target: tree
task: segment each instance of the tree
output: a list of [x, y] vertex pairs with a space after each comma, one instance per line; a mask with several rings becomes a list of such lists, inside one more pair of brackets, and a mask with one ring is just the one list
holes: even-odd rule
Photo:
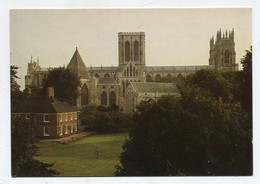
[[187, 78], [184, 90], [181, 90], [181, 98], [179, 99], [169, 96], [161, 98], [157, 103], [153, 102], [145, 102], [141, 103], [133, 117], [133, 122], [129, 130], [129, 138], [123, 146], [123, 151], [120, 157], [120, 164], [116, 166], [117, 170], [114, 175], [121, 176], [152, 176], [175, 175], [194, 175], [198, 176], [213, 175], [252, 175], [252, 134], [243, 125], [246, 120], [242, 112], [240, 103], [233, 100], [232, 87], [231, 83], [224, 77], [222, 73], [210, 70], [200, 70], [193, 75]]
[[11, 109], [13, 109], [13, 111], [16, 107], [17, 108], [18, 103], [21, 98], [22, 100], [23, 95], [21, 91], [20, 92], [20, 87], [17, 82], [16, 80], [19, 79], [18, 74], [17, 76], [18, 71], [17, 71], [19, 67], [17, 66], [11, 65], [10, 68], [10, 80], [11, 96]]
[[[31, 123], [25, 122], [18, 117], [11, 117], [11, 150], [12, 156], [11, 154], [12, 164], [12, 176], [16, 177], [47, 176], [53, 176], [59, 173], [49, 168], [54, 164], [46, 164], [34, 159], [37, 154], [38, 148], [34, 145], [37, 141], [35, 134], [35, 125], [32, 121]], [[11, 86], [11, 112], [17, 112], [17, 106], [22, 103], [25, 98], [24, 94], [20, 91], [19, 86], [15, 80], [20, 78], [17, 75], [17, 71], [18, 67], [11, 66], [10, 78]]]
[[78, 87], [80, 86], [80, 82], [78, 77], [71, 71], [70, 70], [65, 68], [66, 67], [58, 67], [60, 68], [55, 68], [48, 72], [47, 76], [43, 81], [43, 89], [45, 93], [47, 87], [54, 87], [55, 94], [55, 98], [59, 99], [60, 101], [64, 101], [70, 103], [68, 104], [74, 105], [76, 104], [76, 100], [78, 95]]
[[13, 118], [11, 122], [12, 123], [11, 130], [11, 145], [12, 151], [11, 149], [12, 155], [12, 176], [15, 177], [30, 177], [51, 176], [59, 174], [57, 171], [50, 169], [54, 164], [49, 164], [43, 163], [33, 158], [37, 155], [38, 147], [34, 146], [37, 141], [37, 140], [35, 136], [35, 126], [33, 122], [28, 123], [18, 118]]
[[214, 97], [218, 98], [222, 98], [222, 100], [226, 101], [232, 99], [231, 87], [231, 83], [229, 83], [221, 74], [220, 76], [220, 72], [215, 70], [209, 70], [203, 69], [198, 71], [194, 74], [189, 76], [187, 81], [187, 85], [195, 85], [203, 89], [208, 90], [212, 93]]
[[246, 54], [245, 55], [241, 60], [241, 62], [243, 69], [241, 73], [242, 77], [240, 78], [242, 78], [240, 86], [240, 88], [242, 92], [241, 104], [244, 109], [248, 109], [248, 113], [252, 114], [252, 48], [251, 46], [250, 50], [246, 50]]
[[130, 119], [128, 115], [120, 113], [116, 107], [114, 106], [110, 107], [100, 106], [89, 105], [83, 108], [82, 109], [80, 115], [80, 121], [86, 131], [95, 131], [100, 133], [117, 132], [125, 132], [127, 127], [130, 122]]

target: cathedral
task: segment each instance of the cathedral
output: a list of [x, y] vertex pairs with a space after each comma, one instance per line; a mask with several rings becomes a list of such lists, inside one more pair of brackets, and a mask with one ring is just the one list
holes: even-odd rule
[[[172, 95], [179, 96], [179, 92], [176, 86], [172, 83], [162, 83], [161, 80], [164, 77], [172, 77], [181, 78], [193, 73], [201, 69], [232, 70], [238, 70], [238, 65], [235, 60], [236, 52], [235, 54], [234, 30], [222, 34], [221, 30], [217, 31], [216, 41], [214, 41], [214, 37], [210, 38], [209, 65], [179, 66], [146, 66], [145, 53], [145, 32], [118, 32], [118, 66], [86, 67], [77, 47], [67, 67], [69, 69], [79, 76], [81, 84], [79, 97], [77, 98], [76, 107], [80, 108], [89, 104], [94, 104], [98, 105], [111, 106], [115, 105], [118, 106], [121, 112], [130, 113], [134, 111], [136, 106], [143, 100], [155, 100], [164, 95]], [[39, 63], [39, 58], [36, 63], [31, 57], [31, 61], [28, 63], [27, 74], [25, 77], [25, 88], [29, 88], [31, 86], [36, 86], [41, 87], [43, 79], [51, 68], [42, 68]]]

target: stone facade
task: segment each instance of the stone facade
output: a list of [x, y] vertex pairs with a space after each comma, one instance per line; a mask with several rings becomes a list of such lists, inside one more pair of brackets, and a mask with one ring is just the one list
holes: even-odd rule
[[216, 37], [216, 41], [214, 41], [214, 37], [213, 36], [210, 40], [210, 50], [209, 52], [210, 56], [209, 61], [209, 65], [214, 66], [215, 66], [215, 69], [220, 70], [238, 70], [238, 64], [236, 64], [236, 54], [235, 49], [234, 34], [234, 30], [228, 32], [226, 31], [222, 36], [221, 30], [221, 28], [217, 33]]
[[[110, 106], [115, 105], [119, 106], [120, 111], [126, 112], [129, 107], [127, 93], [128, 88], [131, 83], [144, 83], [148, 82], [153, 83], [160, 82], [163, 77], [171, 76], [172, 77], [184, 77], [201, 69], [235, 70], [238, 70], [237, 65], [235, 62], [235, 55], [234, 32], [233, 30], [221, 38], [221, 31], [217, 31], [217, 38], [215, 43], [213, 38], [210, 39], [210, 52], [209, 65], [181, 66], [146, 66], [145, 53], [145, 32], [118, 32], [118, 66], [87, 67], [81, 57], [77, 48], [72, 58], [67, 67], [77, 74], [80, 78], [81, 86], [79, 89], [81, 95], [78, 97], [76, 106], [79, 108], [86, 105], [91, 104]], [[39, 62], [33, 62], [31, 58], [31, 61], [28, 65], [28, 72], [25, 77], [26, 88], [32, 85], [41, 86], [43, 77], [49, 71], [46, 69], [41, 69]], [[134, 106], [129, 109], [135, 109]]]

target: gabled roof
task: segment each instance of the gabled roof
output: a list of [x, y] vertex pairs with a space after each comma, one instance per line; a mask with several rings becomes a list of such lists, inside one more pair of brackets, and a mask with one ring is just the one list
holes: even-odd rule
[[98, 83], [99, 84], [117, 84], [117, 81], [112, 77], [105, 77], [103, 78], [99, 78]]
[[135, 92], [140, 93], [179, 93], [179, 91], [177, 87], [172, 83], [163, 83], [145, 82], [132, 82], [131, 84]]
[[70, 106], [69, 104], [65, 102], [61, 102], [58, 100], [52, 97], [50, 98], [44, 97], [46, 96], [42, 96], [40, 97], [29, 97], [21, 101], [20, 104], [18, 104], [16, 108], [12, 108], [12, 113], [59, 113], [74, 112], [79, 111], [74, 107]]
[[77, 74], [77, 76], [81, 78], [82, 79], [89, 79], [90, 77], [90, 75], [80, 55], [78, 51], [77, 46], [73, 56], [72, 57], [68, 65], [67, 64], [67, 68], [71, 70]]

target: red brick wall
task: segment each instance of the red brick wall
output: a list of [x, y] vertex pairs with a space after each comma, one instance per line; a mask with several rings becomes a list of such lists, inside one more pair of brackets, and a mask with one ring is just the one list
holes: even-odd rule
[[[65, 119], [65, 114], [67, 113], [63, 113], [62, 117], [62, 121], [60, 122], [59, 118], [60, 118], [59, 114], [47, 114], [46, 112], [46, 115], [49, 115], [49, 122], [44, 122], [44, 114], [30, 114], [30, 119], [26, 119], [26, 114], [19, 114], [20, 118], [25, 121], [28, 122], [30, 121], [36, 124], [36, 136], [40, 138], [54, 138], [63, 137], [72, 134], [76, 133], [75, 130], [75, 124], [77, 123], [78, 130], [77, 131], [78, 133], [79, 127], [79, 125], [78, 118], [75, 119], [75, 113], [74, 111], [72, 121], [70, 117], [72, 113], [68, 113], [67, 120], [66, 122]], [[44, 136], [44, 127], [47, 126], [48, 126], [50, 130], [50, 136]], [[59, 127], [62, 126], [63, 126], [63, 132], [62, 136], [60, 136]], [[65, 126], [68, 126], [68, 132], [66, 135], [65, 132]], [[72, 133], [71, 132], [71, 126], [72, 124], [74, 129]], [[15, 117], [15, 114], [12, 114], [12, 117]]]

